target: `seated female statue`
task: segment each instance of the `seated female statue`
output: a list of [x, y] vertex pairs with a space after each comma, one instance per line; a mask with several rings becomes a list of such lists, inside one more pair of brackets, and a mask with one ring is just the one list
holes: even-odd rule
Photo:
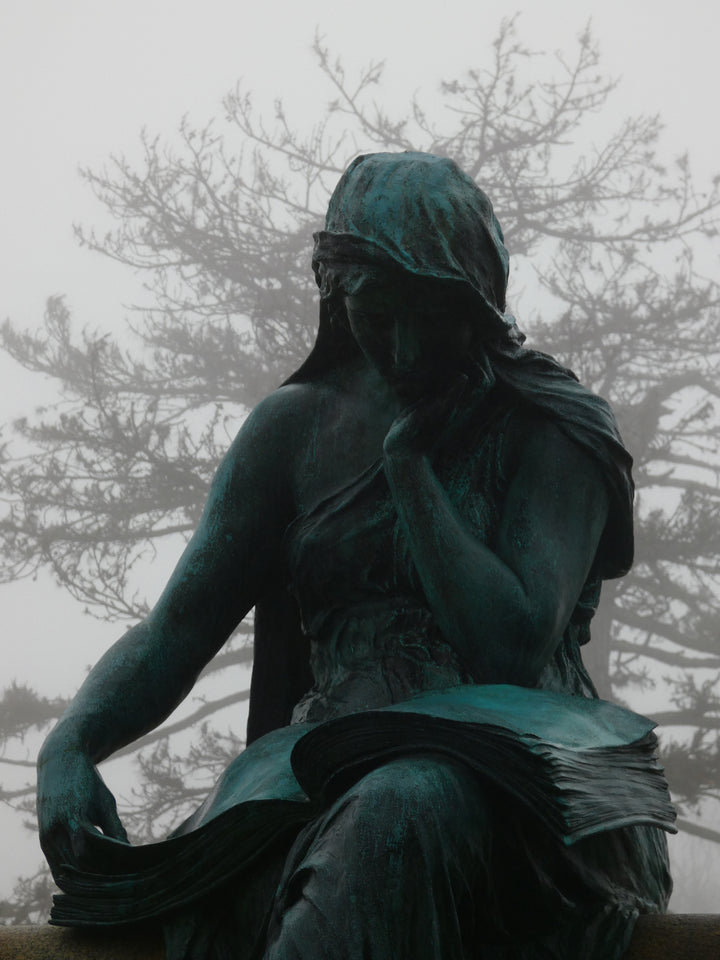
[[[650, 759], [633, 788], [608, 766], [595, 802], [614, 807], [578, 834], [554, 832], [540, 814], [538, 780], [519, 777], [512, 756], [474, 745], [488, 728], [486, 706], [500, 703], [507, 722], [530, 751], [550, 722], [569, 750], [598, 743], [607, 735], [623, 751], [650, 727], [639, 717], [599, 701], [580, 658], [603, 579], [623, 575], [633, 559], [631, 466], [609, 407], [550, 357], [528, 349], [505, 305], [509, 258], [489, 199], [451, 160], [419, 153], [361, 155], [343, 175], [330, 201], [325, 230], [316, 235], [312, 262], [321, 296], [317, 343], [303, 366], [250, 414], [216, 474], [202, 519], [155, 608], [101, 659], [46, 742], [40, 757], [38, 805], [42, 845], [65, 896], [57, 900], [56, 923], [109, 924], [158, 919], [165, 929], [168, 957], [372, 960], [492, 958], [586, 960], [621, 957], [638, 913], [664, 910], [670, 889], [664, 832], [672, 816], [639, 812], [633, 792], [659, 773]], [[254, 604], [256, 633], [247, 748], [200, 810], [165, 842], [132, 848], [95, 764], [159, 724], [190, 691], [198, 675]], [[319, 792], [303, 787], [320, 769], [300, 758], [303, 745], [331, 735], [316, 761], [332, 768]], [[592, 789], [580, 766], [569, 798]]]

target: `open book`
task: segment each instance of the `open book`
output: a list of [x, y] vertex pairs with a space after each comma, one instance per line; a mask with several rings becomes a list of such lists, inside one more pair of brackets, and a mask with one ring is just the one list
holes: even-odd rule
[[52, 923], [92, 926], [130, 922], [161, 916], [211, 892], [233, 876], [239, 883], [252, 866], [326, 808], [365, 773], [395, 758], [427, 753], [450, 757], [471, 767], [481, 779], [513, 797], [557, 842], [570, 845], [599, 832], [642, 823], [672, 831], [675, 815], [656, 753], [657, 744], [651, 720], [604, 701], [507, 685], [465, 686], [424, 694], [403, 703], [341, 717], [315, 725], [301, 724], [279, 729], [255, 742], [227, 768], [204, 805], [164, 842], [135, 847], [99, 835], [87, 834], [82, 869], [68, 866], [55, 878], [65, 894], [56, 897]]

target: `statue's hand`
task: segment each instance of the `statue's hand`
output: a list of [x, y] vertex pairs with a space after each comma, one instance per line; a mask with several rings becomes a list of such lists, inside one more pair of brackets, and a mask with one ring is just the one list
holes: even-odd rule
[[458, 411], [464, 407], [465, 396], [469, 391], [469, 380], [464, 374], [457, 374], [432, 393], [423, 396], [401, 411], [391, 425], [385, 438], [383, 447], [385, 456], [393, 459], [401, 457], [423, 455], [432, 456], [435, 449], [446, 437], [456, 418]]
[[54, 876], [65, 863], [86, 869], [101, 868], [88, 862], [85, 840], [88, 833], [102, 834], [128, 843], [127, 835], [118, 815], [115, 800], [91, 760], [81, 751], [75, 748], [59, 749], [52, 753], [46, 744], [38, 764], [37, 810], [41, 845]]

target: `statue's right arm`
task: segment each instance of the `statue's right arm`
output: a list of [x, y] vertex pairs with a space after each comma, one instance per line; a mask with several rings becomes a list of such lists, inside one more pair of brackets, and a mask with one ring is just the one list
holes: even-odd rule
[[75, 861], [82, 831], [100, 828], [107, 834], [125, 840], [112, 797], [94, 768], [97, 763], [162, 722], [189, 692], [199, 674], [261, 594], [277, 559], [283, 533], [293, 511], [288, 465], [293, 438], [298, 435], [286, 389], [268, 398], [249, 416], [214, 478], [201, 521], [154, 609], [144, 621], [127, 632], [99, 661], [43, 746], [38, 761], [38, 811], [41, 842], [52, 867]]

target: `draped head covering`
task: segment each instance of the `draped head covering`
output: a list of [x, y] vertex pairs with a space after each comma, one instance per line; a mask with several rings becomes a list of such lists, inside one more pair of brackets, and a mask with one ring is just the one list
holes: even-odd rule
[[407, 152], [400, 154], [383, 153], [357, 157], [339, 181], [329, 203], [324, 231], [316, 233], [312, 264], [322, 293], [327, 269], [345, 264], [383, 266], [420, 277], [442, 281], [464, 294], [473, 305], [486, 338], [522, 340], [512, 317], [504, 315], [509, 262], [502, 231], [489, 199], [451, 159], [428, 154]]

